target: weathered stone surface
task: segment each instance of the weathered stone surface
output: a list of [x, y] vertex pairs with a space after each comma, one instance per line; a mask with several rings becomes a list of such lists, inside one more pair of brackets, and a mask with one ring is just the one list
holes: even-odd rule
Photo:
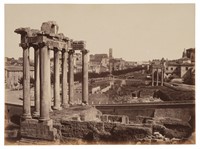
[[98, 133], [103, 131], [103, 123], [95, 122], [86, 122], [70, 121], [62, 121], [61, 124], [62, 124], [61, 131], [63, 136], [66, 137], [73, 138], [77, 138], [88, 139], [87, 137], [93, 133]]
[[133, 126], [119, 126], [115, 127], [112, 131], [111, 134], [114, 140], [119, 141], [134, 141], [145, 138], [145, 137], [150, 136], [152, 132], [150, 128], [141, 127]]
[[106, 122], [119, 123], [124, 124], [128, 124], [129, 122], [129, 117], [124, 115], [113, 115], [105, 114], [101, 116], [101, 121]]
[[180, 108], [178, 110], [178, 108], [176, 109], [155, 109], [154, 117], [156, 118], [156, 117], [160, 118], [158, 117], [168, 117], [180, 119], [185, 121], [189, 121], [191, 117], [191, 113], [192, 113], [188, 108], [188, 110]]
[[52, 120], [41, 122], [35, 119], [29, 119], [27, 120], [23, 120], [21, 121], [20, 130], [21, 137], [28, 138], [42, 139], [47, 140], [55, 140], [57, 136], [57, 131], [54, 127], [53, 129], [53, 122]]
[[104, 130], [107, 132], [111, 132], [113, 129], [114, 128], [118, 126], [120, 126], [120, 124], [118, 123], [114, 123], [104, 122]]
[[57, 34], [58, 32], [58, 28], [59, 28], [55, 21], [47, 21], [49, 22], [44, 22], [41, 27], [41, 31], [42, 31], [46, 34], [52, 34], [50, 33], [54, 34]]
[[80, 117], [82, 121], [100, 121], [100, 118], [99, 117], [103, 114], [101, 112], [94, 107], [90, 107], [88, 108], [85, 110], [84, 110], [80, 113]]
[[135, 123], [139, 124], [146, 123], [153, 119], [153, 117], [145, 116], [138, 115], [137, 117], [136, 115], [136, 119]]
[[62, 121], [61, 124], [63, 126], [59, 127], [60, 126], [56, 127], [59, 128], [62, 134], [62, 138], [75, 138], [82, 139], [90, 141], [95, 141], [99, 140], [104, 141], [110, 141], [114, 142], [121, 141], [135, 141], [146, 138], [146, 137], [151, 135], [151, 128], [132, 126], [128, 126], [116, 123], [112, 123], [94, 122], [90, 122], [66, 121]]
[[154, 132], [157, 131], [166, 137], [171, 138], [188, 138], [192, 133], [192, 129], [188, 122], [180, 120], [180, 119], [165, 118], [155, 119], [155, 124], [153, 126], [153, 130]]
[[81, 50], [85, 49], [85, 41], [73, 41], [72, 44], [72, 48], [75, 50]]
[[26, 34], [30, 31], [30, 27], [22, 28], [22, 27], [17, 29], [16, 28], [14, 32], [18, 34]]

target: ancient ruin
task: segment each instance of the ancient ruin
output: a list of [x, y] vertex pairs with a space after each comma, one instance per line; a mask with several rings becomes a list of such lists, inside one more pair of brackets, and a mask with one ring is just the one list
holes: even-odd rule
[[[78, 141], [86, 141], [86, 144], [91, 141], [96, 141], [93, 143], [130, 143], [135, 144], [142, 143], [146, 144], [163, 143], [181, 143], [187, 139], [193, 144], [194, 139], [189, 140], [195, 131], [195, 103], [193, 100], [182, 103], [170, 102], [154, 102], [134, 104], [135, 103], [124, 103], [120, 104], [112, 103], [100, 104], [96, 105], [90, 100], [91, 105], [89, 105], [89, 97], [88, 82], [90, 82], [88, 78], [88, 50], [84, 41], [74, 41], [66, 36], [62, 33], [58, 33], [59, 26], [53, 21], [43, 22], [40, 30], [28, 28], [18, 28], [14, 32], [21, 35], [20, 46], [23, 50], [23, 112], [18, 123], [19, 127], [19, 140], [18, 144], [26, 144], [28, 139], [30, 140], [29, 144], [40, 144], [39, 140], [55, 142], [58, 140], [59, 144], [69, 144], [74, 141], [76, 145]], [[79, 50], [82, 54], [82, 90], [81, 105], [75, 102], [74, 68], [74, 52]], [[152, 64], [152, 85], [150, 82], [150, 88], [146, 94], [155, 88], [164, 87], [164, 64]], [[128, 84], [124, 79], [116, 78], [111, 74], [105, 84], [110, 84], [99, 91], [100, 87], [96, 88], [90, 92], [100, 92], [100, 94], [114, 90], [117, 81], [119, 84], [117, 92], [121, 93], [121, 87]], [[30, 60], [29, 49], [34, 48], [34, 106], [31, 105], [30, 92]], [[54, 67], [53, 86], [54, 100], [52, 105], [51, 89], [50, 54], [51, 49], [54, 53]], [[136, 100], [140, 103], [142, 94], [142, 88], [137, 87], [136, 90], [131, 91], [130, 98], [139, 98]], [[19, 107], [7, 104], [6, 108], [8, 115], [8, 121], [14, 117], [15, 108], [21, 108]], [[122, 94], [119, 99], [125, 99], [129, 94]], [[160, 92], [156, 90], [155, 98], [160, 98]], [[109, 59], [112, 60], [112, 49], [110, 49], [110, 54]], [[59, 64], [60, 55], [62, 55], [62, 65]], [[62, 74], [60, 79], [60, 66], [61, 66]], [[11, 138], [10, 131], [6, 135]], [[135, 78], [132, 75], [132, 79], [125, 79], [130, 81]], [[154, 76], [156, 72], [156, 85]], [[147, 97], [151, 100], [154, 98]], [[131, 86], [126, 87], [131, 89]], [[116, 95], [115, 91], [113, 94]]]
[[152, 66], [152, 86], [154, 86], [155, 82], [154, 77], [155, 79], [155, 72], [156, 74], [156, 86], [158, 86], [159, 84], [159, 73], [161, 73], [160, 85], [162, 86], [163, 86], [164, 78], [164, 65], [162, 64], [156, 64], [158, 65], [155, 64], [153, 65]]
[[[74, 103], [74, 88], [73, 55], [76, 49], [82, 51], [83, 69], [82, 101], [83, 105], [88, 105], [88, 67], [87, 56], [88, 50], [85, 49], [85, 41], [74, 41], [66, 37], [62, 33], [58, 33], [58, 25], [52, 21], [42, 23], [41, 30], [39, 30], [28, 28], [18, 28], [14, 32], [21, 35], [21, 40], [20, 45], [23, 50], [23, 113], [21, 121], [21, 136], [27, 136], [32, 135], [33, 138], [40, 138], [53, 140], [55, 136], [55, 129], [53, 126], [52, 119], [50, 119], [49, 113], [51, 109], [51, 99], [50, 66], [50, 50], [54, 50], [54, 103], [53, 110], [61, 110], [62, 108], [66, 108]], [[35, 111], [33, 115], [31, 115], [30, 94], [30, 79], [29, 50], [30, 46], [34, 48], [35, 74]], [[60, 97], [60, 92], [59, 85], [60, 87], [59, 62], [59, 55], [61, 51], [62, 53], [62, 103]], [[69, 88], [67, 81], [68, 76], [67, 75], [68, 62], [67, 61], [69, 56]], [[33, 133], [31, 133], [29, 124], [33, 124]], [[68, 87], [69, 89], [69, 99], [68, 96]], [[36, 117], [37, 119], [32, 119]]]

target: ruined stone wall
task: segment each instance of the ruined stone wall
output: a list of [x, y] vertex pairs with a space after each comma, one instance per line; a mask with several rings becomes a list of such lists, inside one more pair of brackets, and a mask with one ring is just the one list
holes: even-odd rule
[[132, 126], [124, 125], [118, 123], [114, 123], [94, 122], [88, 122], [68, 121], [62, 121], [60, 126], [56, 126], [62, 135], [62, 140], [68, 140], [71, 138], [76, 138], [91, 141], [99, 141], [97, 140], [106, 141], [115, 141], [113, 142], [122, 141], [137, 141], [153, 134], [151, 128], [145, 127]]

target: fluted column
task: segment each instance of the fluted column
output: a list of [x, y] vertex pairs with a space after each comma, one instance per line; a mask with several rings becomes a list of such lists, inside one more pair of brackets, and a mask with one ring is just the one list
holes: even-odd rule
[[158, 70], [160, 69], [157, 69], [156, 82], [156, 86], [158, 86], [159, 76]]
[[48, 47], [44, 44], [41, 44], [40, 47], [40, 95], [40, 119], [41, 121], [45, 121], [50, 119], [49, 116], [49, 108], [50, 94], [50, 89], [51, 85], [50, 80], [50, 60], [49, 51]]
[[152, 68], [152, 86], [154, 86], [154, 68]]
[[68, 69], [67, 71], [68, 66], [67, 61], [68, 57], [68, 53], [65, 48], [64, 50], [63, 48], [62, 55], [62, 107], [66, 108], [67, 107], [69, 106], [68, 101], [69, 103], [68, 99], [69, 101], [68, 96], [68, 74], [67, 76]]
[[84, 104], [88, 104], [88, 53], [87, 55], [88, 51], [89, 50], [84, 49], [80, 52], [82, 52], [82, 103]]
[[74, 50], [70, 49], [72, 50], [69, 50], [69, 104], [72, 105], [74, 104], [74, 61], [73, 57], [74, 53]]
[[27, 44], [23, 43], [24, 44], [21, 44], [22, 49], [23, 47], [23, 113], [22, 117], [25, 119], [29, 119], [32, 118], [31, 115], [31, 109], [30, 92], [30, 61], [29, 52], [29, 48]]
[[60, 93], [60, 74], [59, 72], [60, 70], [59, 57], [60, 59], [59, 54], [60, 53], [58, 49], [54, 49], [54, 105], [53, 109], [55, 110], [59, 110], [63, 109], [61, 108]]
[[37, 46], [35, 46], [34, 49], [34, 78], [35, 82], [34, 87], [34, 98], [35, 106], [35, 110], [33, 114], [34, 117], [39, 117], [40, 113], [40, 64], [39, 60], [40, 62], [39, 52], [40, 52]]

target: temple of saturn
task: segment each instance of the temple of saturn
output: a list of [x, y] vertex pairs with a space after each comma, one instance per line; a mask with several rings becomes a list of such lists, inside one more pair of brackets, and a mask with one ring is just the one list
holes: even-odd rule
[[[23, 114], [21, 120], [21, 135], [27, 136], [32, 135], [32, 137], [41, 138], [47, 137], [46, 138], [51, 140], [54, 135], [55, 131], [52, 125], [52, 119], [50, 119], [51, 103], [51, 98], [50, 63], [50, 50], [54, 51], [54, 101], [53, 110], [60, 110], [74, 104], [74, 70], [73, 55], [76, 50], [80, 50], [82, 53], [82, 105], [87, 105], [88, 103], [88, 50], [85, 49], [85, 41], [74, 41], [66, 37], [65, 37], [63, 33], [58, 33], [58, 26], [55, 21], [51, 21], [42, 23], [41, 30], [39, 30], [28, 28], [18, 28], [14, 32], [21, 35], [21, 41], [19, 45], [23, 50]], [[30, 87], [30, 69], [29, 60], [30, 62], [29, 49], [32, 47], [34, 50], [34, 76], [35, 80], [34, 91], [35, 109], [33, 114], [31, 114]], [[61, 52], [62, 54], [62, 99], [60, 99], [60, 71], [59, 58]], [[69, 84], [68, 81], [68, 76], [69, 78]]]

